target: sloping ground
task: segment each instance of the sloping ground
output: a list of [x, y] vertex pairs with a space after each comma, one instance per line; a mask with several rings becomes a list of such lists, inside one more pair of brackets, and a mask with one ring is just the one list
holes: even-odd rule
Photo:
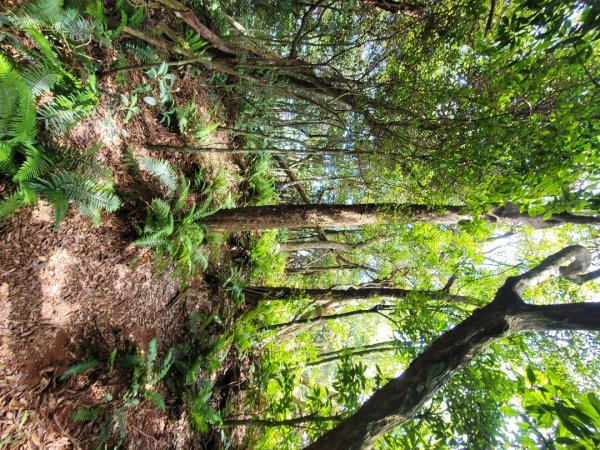
[[[144, 349], [154, 336], [164, 346], [173, 345], [185, 330], [187, 312], [182, 309], [206, 306], [208, 295], [195, 295], [192, 301], [170, 303], [177, 297], [179, 284], [167, 273], [157, 277], [153, 276], [150, 254], [133, 248], [122, 236], [124, 232], [116, 220], [107, 220], [97, 229], [80, 217], [72, 217], [58, 230], [54, 229], [47, 206], [39, 210], [23, 211], [5, 225], [0, 250], [0, 316], [2, 320], [0, 356], [2, 363], [0, 393], [4, 430], [12, 423], [17, 423], [25, 410], [36, 410], [37, 414], [31, 414], [26, 423], [29, 440], [43, 442], [43, 448], [65, 448], [65, 431], [74, 426], [68, 419], [78, 403], [88, 406], [86, 396], [98, 397], [94, 390], [56, 380], [67, 366], [82, 357], [77, 341], [102, 343], [106, 348], [121, 348], [129, 341]], [[155, 438], [168, 445], [168, 440], [159, 439], [161, 434], [171, 435], [174, 424], [164, 417], [161, 425], [144, 423], [137, 425], [144, 428], [151, 426]], [[86, 430], [78, 424], [72, 438], [79, 440], [77, 432]], [[137, 257], [141, 257], [133, 269], [131, 264]], [[143, 446], [152, 446], [151, 438]], [[152, 417], [153, 421], [160, 421], [161, 417]], [[40, 428], [34, 427], [39, 419]], [[140, 436], [147, 434], [140, 429]]]
[[[58, 379], [66, 368], [85, 357], [83, 342], [105, 350], [130, 348], [145, 349], [151, 339], [156, 338], [160, 349], [170, 348], [189, 333], [189, 315], [194, 311], [210, 312], [218, 300], [201, 278], [186, 293], [184, 302], [179, 299], [179, 281], [172, 278], [170, 270], [158, 276], [153, 273], [152, 253], [132, 246], [134, 223], [145, 216], [145, 205], [150, 198], [132, 200], [125, 198], [125, 206], [116, 215], [105, 215], [100, 226], [96, 227], [73, 211], [59, 229], [54, 228], [51, 208], [42, 201], [37, 207], [22, 210], [0, 225], [0, 439], [10, 438], [9, 447], [54, 449], [93, 448], [102, 427], [98, 420], [90, 423], [72, 422], [71, 415], [77, 408], [98, 406], [107, 391], [106, 383], [92, 377], [77, 377], [66, 381]], [[135, 155], [149, 154], [142, 148], [145, 142], [184, 145], [184, 138], [158, 122], [156, 113], [143, 105], [141, 113], [124, 126], [121, 114], [110, 105], [111, 97], [106, 95], [94, 116], [78, 124], [68, 135], [54, 139], [60, 145], [85, 151], [97, 142], [102, 145], [97, 157], [111, 168], [116, 184], [123, 191], [139, 195], [139, 190], [123, 162], [124, 149], [129, 145]], [[130, 410], [125, 417], [127, 428], [126, 447], [156, 449], [197, 447], [184, 407], [167, 397], [167, 412], [163, 413], [148, 402]], [[183, 170], [204, 164], [209, 175], [219, 169], [237, 170], [228, 158], [211, 156], [165, 155], [167, 159]], [[177, 76], [175, 99], [182, 104], [194, 97], [204, 112], [212, 106], [198, 85]], [[227, 145], [227, 136], [214, 132], [208, 145]], [[130, 380], [117, 380], [111, 388], [125, 392]], [[101, 85], [104, 92], [112, 91], [111, 80], [104, 80]]]

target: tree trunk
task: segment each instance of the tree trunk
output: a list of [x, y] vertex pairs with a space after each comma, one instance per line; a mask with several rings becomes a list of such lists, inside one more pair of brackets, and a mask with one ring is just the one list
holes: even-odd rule
[[393, 310], [395, 306], [387, 305], [376, 305], [371, 308], [362, 310], [353, 310], [335, 314], [327, 315], [319, 315], [311, 317], [296, 319], [288, 322], [273, 324], [265, 327], [265, 329], [271, 330], [275, 329], [284, 328], [295, 325], [308, 324], [323, 321], [340, 319], [358, 315], [371, 314], [375, 314], [385, 310]]
[[297, 268], [286, 268], [286, 273], [291, 273], [307, 275], [313, 275], [321, 273], [325, 273], [337, 270], [348, 270], [361, 269], [361, 265], [355, 265], [343, 264], [345, 265], [331, 266], [317, 266]]
[[256, 418], [242, 419], [224, 419], [220, 425], [224, 427], [247, 426], [265, 426], [270, 427], [283, 426], [285, 425], [290, 426], [308, 423], [318, 423], [334, 421], [335, 422], [341, 420], [341, 416], [332, 416], [326, 417], [312, 415], [306, 416], [289, 419], [279, 420], [260, 419]]
[[289, 251], [296, 251], [316, 249], [325, 249], [345, 251], [352, 250], [358, 250], [363, 249], [380, 242], [385, 239], [385, 236], [379, 236], [368, 240], [356, 243], [328, 241], [316, 241], [312, 240], [308, 241], [296, 241], [286, 242], [281, 244], [282, 249]]
[[[421, 222], [444, 225], [453, 225], [462, 220], [470, 220], [474, 217], [466, 212], [463, 206], [448, 205], [432, 207], [418, 204], [371, 203], [352, 205], [337, 204], [285, 205], [245, 207], [221, 210], [203, 220], [210, 231], [237, 232], [278, 228], [291, 229], [322, 227], [347, 227], [391, 222], [394, 218], [411, 222]], [[600, 216], [579, 216], [566, 213], [557, 214], [546, 220], [540, 217], [531, 217], [526, 213], [521, 213], [517, 207], [510, 205], [496, 207], [489, 213], [481, 217], [490, 222], [523, 222], [535, 228], [545, 228], [567, 223], [590, 224], [600, 225]]]
[[479, 301], [471, 297], [455, 295], [449, 293], [445, 291], [433, 291], [411, 290], [388, 288], [335, 289], [304, 289], [284, 287], [255, 287], [249, 286], [244, 289], [245, 299], [251, 302], [268, 301], [292, 301], [299, 298], [309, 298], [316, 301], [344, 302], [358, 300], [367, 300], [382, 297], [388, 297], [397, 299], [404, 298], [412, 295], [416, 295], [435, 300], [477, 305]]
[[571, 246], [546, 259], [537, 267], [518, 277], [510, 277], [498, 291], [493, 301], [483, 308], [475, 311], [471, 316], [454, 328], [448, 331], [435, 341], [419, 356], [413, 361], [404, 373], [381, 388], [351, 416], [306, 448], [313, 450], [353, 450], [371, 448], [379, 437], [393, 428], [412, 419], [424, 403], [430, 398], [459, 370], [466, 365], [491, 343], [510, 334], [523, 331], [570, 330], [600, 330], [600, 303], [585, 303], [550, 305], [541, 306], [526, 304], [520, 297], [524, 289], [538, 283], [549, 276], [554, 269], [564, 263], [575, 260], [564, 272], [569, 273], [569, 268], [577, 267], [579, 272], [585, 269], [585, 261], [589, 266], [589, 252], [582, 246]]
[[391, 341], [381, 342], [367, 345], [341, 349], [334, 351], [319, 354], [317, 360], [305, 362], [303, 367], [313, 367], [340, 360], [346, 353], [352, 357], [362, 356], [392, 351], [397, 349], [401, 346], [407, 347], [393, 340]]

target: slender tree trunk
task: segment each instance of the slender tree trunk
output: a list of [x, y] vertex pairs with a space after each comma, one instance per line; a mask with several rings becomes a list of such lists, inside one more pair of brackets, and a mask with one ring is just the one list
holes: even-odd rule
[[287, 322], [270, 325], [264, 328], [269, 330], [283, 328], [295, 325], [308, 324], [323, 321], [340, 319], [358, 315], [371, 314], [378, 314], [380, 311], [394, 309], [394, 306], [382, 305], [377, 305], [371, 308], [362, 310], [355, 310], [329, 315], [319, 315], [311, 317], [297, 319]]
[[289, 426], [297, 425], [307, 423], [336, 422], [341, 420], [341, 416], [331, 416], [325, 417], [310, 415], [311, 416], [306, 416], [289, 419], [280, 420], [260, 419], [256, 418], [242, 419], [225, 419], [221, 422], [223, 427], [245, 426], [261, 426], [272, 427], [288, 425]]
[[[336, 227], [359, 226], [390, 222], [395, 218], [412, 222], [421, 222], [444, 225], [453, 225], [462, 220], [471, 220], [473, 216], [465, 212], [465, 207], [450, 205], [433, 207], [417, 204], [372, 203], [355, 205], [329, 204], [261, 206], [224, 209], [204, 219], [204, 224], [212, 231], [237, 232], [278, 228], [291, 229], [322, 227]], [[523, 222], [535, 228], [546, 228], [566, 223], [589, 224], [600, 225], [600, 216], [579, 216], [567, 213], [557, 214], [546, 220], [540, 217], [531, 217], [526, 213], [519, 212], [518, 208], [510, 205], [496, 207], [489, 213], [481, 217], [490, 222]]]
[[315, 249], [325, 249], [345, 251], [352, 250], [361, 250], [382, 241], [387, 237], [384, 236], [379, 236], [372, 239], [356, 243], [339, 242], [331, 241], [298, 241], [286, 242], [281, 244], [282, 249], [289, 251], [297, 251]]
[[386, 297], [398, 299], [410, 296], [419, 296], [433, 300], [462, 303], [476, 305], [480, 302], [472, 297], [464, 296], [454, 295], [444, 291], [434, 291], [412, 290], [389, 288], [334, 289], [301, 289], [285, 287], [255, 287], [249, 286], [244, 289], [246, 300], [253, 302], [266, 301], [292, 301], [299, 298], [309, 298], [315, 301], [345, 302], [359, 300], [367, 300], [382, 297]]
[[538, 306], [527, 304], [521, 299], [522, 291], [544, 280], [559, 266], [575, 259], [562, 273], [572, 274], [574, 266], [579, 273], [589, 266], [589, 252], [582, 246], [571, 246], [549, 257], [537, 267], [517, 277], [510, 277], [498, 291], [493, 301], [483, 308], [475, 311], [471, 316], [436, 340], [419, 356], [414, 360], [403, 374], [389, 382], [364, 403], [354, 414], [306, 448], [313, 450], [354, 450], [371, 448], [379, 437], [393, 428], [412, 419], [423, 404], [445, 385], [448, 380], [490, 344], [513, 333], [525, 331], [570, 330], [591, 330], [600, 331], [600, 303], [581, 303]]
[[379, 353], [389, 352], [397, 349], [401, 346], [407, 347], [393, 340], [391, 341], [381, 342], [367, 345], [347, 348], [319, 354], [317, 360], [305, 362], [304, 367], [313, 367], [340, 360], [343, 356], [348, 354], [352, 357], [364, 356]]
[[312, 275], [321, 273], [325, 273], [337, 270], [349, 270], [358, 269], [362, 268], [358, 265], [352, 265], [344, 264], [346, 265], [330, 266], [318, 266], [298, 268], [286, 268], [286, 273], [291, 273], [307, 275]]

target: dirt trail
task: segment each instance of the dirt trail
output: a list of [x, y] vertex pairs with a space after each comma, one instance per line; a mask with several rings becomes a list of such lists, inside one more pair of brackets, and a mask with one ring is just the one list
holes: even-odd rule
[[[2, 430], [17, 422], [25, 410], [37, 410], [27, 421], [30, 441], [35, 444], [37, 437], [45, 448], [65, 448], [65, 430], [74, 424], [67, 419], [75, 408], [74, 397], [82, 401], [90, 393], [80, 391], [70, 382], [57, 382], [58, 378], [65, 368], [83, 356], [78, 341], [99, 343], [106, 348], [122, 348], [126, 342], [132, 342], [143, 349], [154, 336], [164, 348], [174, 344], [184, 331], [187, 313], [184, 308], [203, 306], [184, 302], [169, 303], [178, 295], [179, 283], [167, 273], [153, 277], [150, 253], [133, 248], [126, 239], [125, 231], [115, 218], [106, 218], [100, 227], [95, 227], [79, 216], [70, 217], [59, 229], [54, 229], [49, 207], [22, 211], [2, 226], [0, 249], [0, 320], [2, 324], [0, 350], [0, 403], [2, 412]], [[196, 295], [194, 302], [205, 303], [208, 296]], [[49, 426], [56, 418], [63, 428]], [[56, 404], [60, 397], [70, 400], [62, 405]], [[35, 422], [41, 422], [36, 435]], [[84, 430], [78, 424], [74, 431]]]

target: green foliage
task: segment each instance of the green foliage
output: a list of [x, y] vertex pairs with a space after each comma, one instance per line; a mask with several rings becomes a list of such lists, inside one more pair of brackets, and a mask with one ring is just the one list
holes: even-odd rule
[[29, 411], [24, 411], [20, 420], [17, 426], [16, 432], [11, 432], [6, 435], [0, 442], [0, 449], [9, 448], [14, 448], [20, 445], [27, 437], [22, 433], [23, 428], [29, 417]]
[[90, 422], [101, 416], [102, 416], [103, 412], [101, 408], [80, 408], [73, 412], [71, 416], [71, 420], [78, 422]]
[[254, 281], [270, 285], [279, 285], [285, 276], [286, 258], [285, 254], [279, 249], [278, 234], [277, 230], [269, 230], [261, 233], [259, 238], [251, 244], [250, 252], [251, 262], [251, 269], [250, 278]]
[[211, 426], [215, 426], [221, 424], [221, 417], [218, 411], [217, 411], [208, 404], [213, 392], [213, 385], [207, 382], [202, 382], [196, 392], [191, 397], [189, 400], [190, 408], [190, 416], [193, 426], [199, 431], [205, 433], [208, 431]]
[[249, 159], [249, 170], [246, 176], [251, 191], [249, 203], [257, 206], [268, 205], [276, 203], [277, 199], [274, 185], [275, 185], [272, 173], [272, 159], [269, 153], [264, 152], [252, 155]]
[[[589, 449], [597, 448], [600, 444], [600, 400], [594, 392], [579, 392], [572, 386], [560, 379], [559, 375], [550, 370], [542, 372], [530, 366], [518, 379], [521, 397], [521, 403], [526, 413], [531, 418], [520, 423], [520, 433], [518, 441], [522, 448], [538, 448], [543, 445], [549, 448], [564, 449], [574, 448]], [[509, 414], [519, 416], [519, 412], [513, 408], [507, 407], [503, 409]]]
[[206, 230], [201, 224], [201, 219], [215, 211], [209, 209], [210, 200], [199, 206], [194, 204], [190, 207], [186, 207], [190, 186], [190, 182], [182, 175], [178, 178], [172, 166], [166, 161], [149, 158], [140, 158], [143, 167], [161, 183], [167, 190], [167, 200], [154, 198], [148, 210], [146, 220], [142, 226], [138, 228], [140, 236], [133, 245], [152, 248], [156, 253], [157, 268], [161, 271], [174, 262], [177, 266], [173, 276], [181, 276], [184, 285], [189, 278], [207, 267], [208, 260], [204, 252], [204, 246], [206, 239]]
[[[77, 422], [90, 422], [100, 418], [104, 425], [97, 444], [101, 447], [109, 442], [112, 436], [116, 435], [116, 449], [120, 446], [127, 436], [127, 429], [125, 418], [128, 410], [139, 406], [145, 398], [158, 409], [162, 411], [167, 410], [163, 397], [156, 391], [158, 383], [165, 379], [175, 362], [175, 351], [171, 348], [161, 360], [159, 356], [159, 351], [156, 339], [152, 339], [149, 343], [146, 351], [120, 354], [115, 347], [106, 357], [99, 357], [74, 364], [61, 376], [61, 380], [101, 367], [106, 368], [104, 375], [100, 374], [99, 380], [109, 383], [109, 389], [111, 382], [125, 374], [130, 375], [130, 384], [128, 389], [125, 393], [118, 397], [110, 391], [103, 397], [102, 402], [106, 405], [89, 408], [80, 408], [74, 411], [70, 419]], [[88, 351], [97, 353], [96, 349], [88, 349]], [[115, 371], [119, 372], [119, 377], [115, 376]]]
[[184, 105], [175, 107], [175, 112], [177, 119], [180, 132], [193, 140], [195, 144], [201, 144], [205, 142], [209, 134], [219, 127], [219, 122], [212, 122], [213, 118], [213, 113], [209, 113], [205, 116], [202, 116], [200, 112], [195, 97], [192, 101], [188, 102]]
[[[62, 67], [50, 42], [39, 30], [50, 33], [67, 46], [72, 40], [82, 39], [82, 28], [88, 23], [73, 10], [63, 10], [61, 1], [42, 0], [27, 4], [7, 17], [13, 26], [24, 30], [35, 43], [41, 53], [23, 48], [24, 56], [33, 58], [33, 62], [21, 71], [17, 70], [7, 57], [0, 54], [0, 166], [0, 173], [9, 176], [16, 184], [16, 190], [0, 203], [0, 218], [6, 218], [21, 206], [34, 204], [38, 196], [51, 202], [55, 210], [55, 222], [57, 226], [64, 220], [71, 204], [75, 204], [84, 215], [91, 217], [94, 223], [99, 223], [101, 211], [114, 212], [120, 205], [120, 201], [112, 192], [112, 183], [109, 172], [94, 161], [95, 148], [82, 157], [68, 150], [58, 150], [38, 143], [38, 126], [41, 121], [49, 131], [66, 132], [73, 124], [93, 111], [98, 101], [94, 75], [89, 77], [84, 87], [73, 75]], [[43, 93], [52, 93], [51, 99], [36, 108], [37, 100]]]
[[80, 375], [86, 372], [99, 366], [100, 362], [95, 359], [88, 360], [76, 363], [71, 366], [61, 375], [60, 379], [63, 380], [67, 379], [71, 377]]

